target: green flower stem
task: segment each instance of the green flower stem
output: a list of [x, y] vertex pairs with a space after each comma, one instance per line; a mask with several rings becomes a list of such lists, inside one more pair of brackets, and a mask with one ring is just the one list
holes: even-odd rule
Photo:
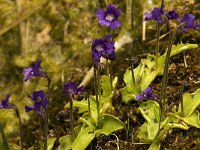
[[48, 129], [48, 117], [45, 111], [44, 113], [44, 150], [47, 150], [47, 143]]
[[41, 117], [39, 117], [40, 129], [39, 136], [40, 140], [39, 138], [39, 144], [41, 148], [42, 146], [42, 140], [43, 126], [43, 118]]
[[160, 24], [158, 21], [156, 25], [157, 30], [156, 39], [156, 53], [155, 51], [156, 55], [156, 60], [155, 58], [156, 64], [156, 68], [158, 68], [158, 64], [159, 50], [159, 45], [160, 31]]
[[105, 71], [107, 75], [108, 76], [109, 76], [108, 65], [109, 63], [107, 58], [106, 60]]
[[161, 111], [162, 119], [165, 119], [165, 115], [166, 109], [165, 111], [166, 99], [166, 91], [168, 80], [169, 63], [170, 56], [172, 48], [172, 46], [176, 38], [178, 32], [182, 25], [182, 24], [178, 26], [173, 36], [172, 33], [171, 29], [169, 25], [169, 21], [168, 21], [167, 17], [164, 17], [164, 18], [166, 21], [169, 28], [169, 42], [167, 51], [166, 56], [164, 67], [163, 80], [162, 78], [161, 88], [161, 92], [160, 96], [161, 100], [161, 106], [162, 104], [161, 108], [162, 112]]
[[49, 116], [50, 102], [50, 90], [51, 80], [48, 76], [46, 73], [46, 75], [48, 83], [47, 87], [48, 87], [47, 95], [47, 99], [48, 103], [46, 111], [43, 112], [45, 112], [44, 115], [45, 113], [44, 124], [44, 150], [47, 150], [47, 143], [48, 129]]
[[130, 65], [131, 69], [131, 73], [132, 77], [133, 86], [136, 86], [136, 83], [134, 75], [134, 68], [133, 59], [131, 59]]
[[100, 92], [100, 71], [99, 73], [100, 69], [99, 71], [100, 67], [99, 64], [95, 64], [94, 62], [94, 83], [95, 91], [96, 99], [97, 113], [98, 116], [96, 117], [98, 118], [97, 122], [97, 126], [99, 126], [100, 114], [99, 102], [100, 98], [99, 94]]
[[110, 63], [110, 70], [109, 68], [110, 72], [110, 77], [109, 75], [110, 79], [110, 86], [112, 91], [113, 87], [112, 83], [113, 79], [113, 71], [114, 61], [111, 60]]
[[70, 97], [70, 128], [73, 141], [75, 137], [74, 124], [73, 110], [73, 98], [71, 94]]
[[183, 83], [180, 87], [179, 92], [180, 92], [180, 96], [181, 104], [180, 102], [181, 106], [181, 115], [183, 118], [184, 114], [184, 110], [183, 107], [184, 109], [183, 98], [183, 91], [184, 85]]
[[[110, 81], [111, 91], [113, 88], [112, 82], [113, 78], [113, 71], [114, 61], [112, 60], [110, 60], [110, 63], [109, 72]], [[112, 34], [112, 40], [114, 43], [115, 31], [113, 30], [111, 30]]]
[[161, 8], [162, 8], [164, 4], [164, 0], [162, 0], [161, 3]]
[[21, 150], [23, 150], [23, 137], [22, 126], [21, 119], [19, 111], [15, 105], [15, 110], [17, 118], [18, 116], [19, 121], [20, 135], [20, 142]]
[[88, 107], [89, 117], [92, 118], [90, 105], [90, 98], [91, 97], [87, 96], [88, 102]]
[[2, 125], [0, 123], [0, 132], [2, 137], [3, 143], [3, 145], [6, 147], [4, 148], [8, 150], [9, 148], [7, 140], [4, 132], [3, 129]]
[[[156, 61], [155, 59], [156, 63], [156, 68], [158, 68], [158, 64], [159, 50], [159, 45], [160, 41], [159, 43], [160, 35], [160, 24], [158, 21], [156, 25], [157, 30], [156, 39]], [[161, 8], [162, 8], [164, 4], [164, 0], [162, 0], [161, 3]]]
[[99, 127], [100, 113], [100, 108], [101, 94], [101, 89], [100, 76], [100, 65], [98, 65], [97, 68], [97, 79], [98, 93], [98, 98], [99, 96], [97, 104], [98, 120], [98, 125]]

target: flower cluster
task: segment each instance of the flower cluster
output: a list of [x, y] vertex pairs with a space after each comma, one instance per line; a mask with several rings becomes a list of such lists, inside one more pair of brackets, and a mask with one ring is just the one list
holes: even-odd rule
[[[103, 57], [106, 59], [113, 60], [117, 59], [116, 58], [115, 53], [114, 41], [112, 35], [107, 35], [107, 36], [101, 39], [95, 39], [93, 42], [91, 47], [92, 51], [92, 58], [94, 63], [100, 63], [100, 58]], [[113, 30], [121, 26], [121, 24], [118, 18], [121, 14], [121, 13], [120, 9], [116, 8], [113, 4], [109, 4], [108, 6], [107, 4], [106, 10], [99, 9], [96, 11], [96, 15], [101, 25], [109, 27], [112, 31]]]
[[185, 14], [183, 18], [180, 18], [178, 14], [173, 10], [170, 11], [166, 13], [165, 14], [163, 10], [164, 6], [160, 7], [162, 8], [155, 7], [151, 12], [152, 13], [149, 13], [145, 12], [144, 15], [145, 19], [144, 19], [145, 21], [154, 20], [160, 23], [164, 23], [165, 22], [164, 17], [164, 16], [169, 20], [173, 20], [171, 19], [178, 20], [179, 20], [180, 23], [182, 23], [183, 27], [182, 31], [185, 31], [189, 29], [196, 29], [200, 27], [200, 23], [195, 23], [195, 16], [192, 14]]
[[164, 16], [163, 18], [164, 14], [169, 20], [174, 19], [178, 19], [179, 15], [173, 10], [170, 11], [166, 13], [165, 14], [163, 10], [164, 6], [164, 5], [160, 8], [156, 7], [150, 12], [152, 13], [147, 13], [146, 11], [144, 15], [145, 17], [144, 21], [145, 19], [145, 21], [154, 20], [160, 23], [164, 23]]
[[115, 60], [116, 58], [115, 53], [114, 49], [115, 51], [114, 42], [112, 41], [112, 37], [111, 35], [107, 35], [105, 38], [101, 39], [95, 39], [92, 44], [92, 57], [94, 62], [98, 63], [100, 62], [100, 58], [103, 57], [110, 60]]
[[32, 107], [26, 106], [25, 107], [25, 111], [28, 112], [33, 110], [42, 117], [44, 118], [46, 108], [48, 104], [48, 102], [46, 98], [45, 92], [41, 90], [37, 91], [34, 91], [31, 97], [30, 95], [29, 97], [34, 103]]
[[96, 15], [99, 20], [99, 22], [101, 25], [109, 27], [112, 31], [113, 30], [121, 26], [120, 22], [119, 22], [118, 18], [121, 14], [121, 13], [120, 9], [116, 8], [115, 7], [113, 4], [109, 4], [108, 6], [107, 4], [107, 7], [105, 11], [101, 9], [99, 9], [96, 11]]

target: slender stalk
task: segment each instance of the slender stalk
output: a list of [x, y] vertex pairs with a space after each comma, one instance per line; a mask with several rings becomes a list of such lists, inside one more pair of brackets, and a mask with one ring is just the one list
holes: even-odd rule
[[110, 67], [109, 72], [110, 70], [110, 77], [109, 75], [110, 79], [110, 86], [112, 91], [113, 87], [112, 83], [113, 79], [113, 71], [114, 61], [111, 60], [110, 63]]
[[50, 90], [51, 80], [45, 72], [48, 83], [47, 87], [48, 87], [47, 95], [47, 99], [48, 103], [46, 111], [44, 109], [44, 117], [45, 115], [44, 120], [44, 150], [47, 150], [47, 144], [48, 130], [49, 115], [50, 103]]
[[163, 8], [164, 4], [164, 0], [162, 0], [161, 3], [161, 8]]
[[47, 75], [48, 86], [47, 84], [48, 89], [47, 98], [47, 99], [49, 103], [50, 94], [50, 90], [51, 80]]
[[15, 105], [15, 110], [17, 118], [18, 116], [19, 121], [20, 135], [20, 142], [21, 150], [23, 150], [23, 137], [22, 126], [21, 119], [19, 111]]
[[99, 88], [98, 83], [99, 85], [98, 80], [98, 71], [97, 70], [99, 69], [97, 69], [99, 65], [100, 64], [95, 64], [94, 62], [94, 81], [95, 91], [96, 99], [97, 113], [98, 117], [96, 118], [98, 118], [97, 125], [98, 127], [99, 123], [100, 114], [99, 103]]
[[107, 58], [106, 61], [105, 71], [107, 75], [108, 76], [109, 76], [108, 65], [109, 63]]
[[[156, 63], [156, 68], [158, 68], [158, 63], [159, 51], [159, 47], [160, 43], [159, 45], [160, 41], [159, 43], [160, 39], [159, 41], [160, 37], [160, 24], [161, 23], [157, 22], [156, 27], [157, 32], [156, 37], [156, 53], [155, 51], [156, 55], [156, 61], [155, 59]], [[163, 8], [164, 2], [164, 0], [162, 0], [161, 4], [161, 8]]]
[[130, 119], [128, 115], [127, 122], [127, 129], [126, 133], [127, 137], [127, 141], [129, 141], [129, 136], [130, 124]]
[[40, 126], [39, 139], [40, 137], [39, 142], [40, 147], [42, 147], [42, 140], [43, 126], [43, 118], [39, 117], [39, 122]]
[[183, 91], [184, 85], [183, 83], [180, 87], [179, 91], [180, 93], [181, 107], [181, 114], [182, 118], [184, 115], [184, 111], [183, 107], [184, 109], [183, 98]]
[[4, 145], [6, 150], [10, 149], [9, 148], [7, 140], [2, 126], [0, 123], [0, 130], [3, 142], [3, 146]]
[[47, 150], [47, 143], [48, 129], [48, 117], [45, 111], [44, 113], [44, 150]]
[[89, 95], [87, 96], [88, 102], [88, 107], [89, 117], [92, 118], [90, 105], [90, 99]]
[[131, 58], [131, 63], [130, 64], [132, 77], [133, 86], [136, 86], [136, 83], [134, 75], [134, 67], [133, 60]]
[[178, 32], [182, 25], [182, 24], [178, 26], [173, 36], [171, 30], [171, 29], [169, 25], [168, 19], [165, 16], [164, 18], [166, 19], [169, 29], [169, 40], [168, 49], [167, 49], [165, 62], [164, 69], [163, 77], [161, 85], [161, 93], [160, 95], [162, 107], [161, 106], [162, 112], [162, 116], [164, 120], [165, 116], [165, 112], [166, 96], [166, 90], [168, 81], [168, 77], [169, 63], [170, 56], [172, 48], [172, 46], [176, 38]]
[[100, 108], [101, 94], [101, 90], [100, 77], [100, 66], [98, 63], [97, 70], [97, 80], [98, 94], [98, 100], [97, 105], [98, 119], [98, 125], [99, 127], [100, 113]]
[[[109, 72], [110, 76], [109, 75], [110, 79], [110, 85], [112, 91], [113, 88], [112, 82], [113, 78], [113, 70], [114, 62], [112, 59], [110, 62]], [[113, 29], [112, 31], [111, 29], [112, 35], [112, 42], [114, 42], [114, 34], [115, 34]]]
[[73, 111], [73, 98], [71, 94], [70, 97], [70, 127], [72, 138], [73, 140], [75, 137], [74, 124]]
[[159, 50], [159, 45], [160, 31], [160, 24], [158, 21], [156, 25], [157, 30], [156, 39], [156, 61], [155, 59], [156, 63], [156, 68], [158, 68], [158, 64]]

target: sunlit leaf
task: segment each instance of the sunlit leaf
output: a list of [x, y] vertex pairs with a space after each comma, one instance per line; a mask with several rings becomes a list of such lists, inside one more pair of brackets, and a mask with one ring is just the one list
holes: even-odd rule
[[139, 111], [143, 116], [146, 120], [146, 121], [150, 122], [153, 121], [157, 123], [159, 122], [160, 118], [160, 107], [158, 103], [154, 101], [150, 100], [146, 102], [143, 102], [138, 109]]
[[82, 128], [80, 131], [78, 135], [72, 144], [72, 149], [75, 150], [85, 150], [91, 142], [95, 137], [95, 133], [94, 128], [90, 127], [85, 127], [87, 128]]
[[99, 134], [103, 134], [108, 135], [115, 131], [125, 128], [125, 126], [123, 122], [116, 117], [111, 115], [105, 114], [107, 115], [102, 115], [100, 121], [100, 123], [101, 129], [97, 129], [96, 132], [97, 136]]
[[[200, 104], [200, 89], [197, 89], [195, 92], [190, 94], [191, 93], [187, 93], [183, 95], [183, 111], [184, 117], [189, 117], [195, 110]], [[181, 107], [179, 104], [179, 108], [178, 112], [181, 113]]]

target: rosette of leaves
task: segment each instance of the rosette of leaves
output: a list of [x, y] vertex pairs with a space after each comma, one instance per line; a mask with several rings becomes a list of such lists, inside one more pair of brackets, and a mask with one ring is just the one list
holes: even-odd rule
[[136, 136], [143, 142], [151, 143], [151, 145], [148, 150], [159, 150], [160, 148], [160, 141], [167, 135], [165, 134], [170, 132], [173, 128], [177, 128], [187, 130], [191, 127], [193, 127], [200, 128], [200, 117], [199, 112], [197, 108], [200, 104], [200, 89], [198, 89], [193, 93], [187, 93], [183, 95], [183, 112], [181, 112], [181, 108], [180, 104], [177, 110], [174, 106], [172, 113], [171, 111], [164, 120], [160, 122], [160, 105], [155, 101], [151, 101], [143, 102], [138, 109], [138, 110], [146, 120], [142, 126], [140, 127], [136, 133]]
[[[79, 118], [79, 121], [77, 121], [81, 124], [75, 127], [75, 138], [73, 141], [70, 135], [68, 135], [64, 136], [59, 139], [60, 144], [59, 148], [64, 150], [69, 149], [78, 150], [82, 150], [86, 149], [93, 139], [101, 134], [108, 135], [114, 132], [115, 131], [125, 128], [125, 127], [124, 123], [114, 116], [106, 113], [110, 110], [114, 109], [112, 105], [112, 99], [114, 92], [111, 87], [110, 84], [110, 78], [107, 76], [103, 75], [100, 80], [101, 80], [102, 95], [100, 97], [100, 119], [98, 120], [97, 108], [96, 103], [95, 96], [91, 95], [90, 98], [90, 112], [89, 114], [88, 105], [88, 100], [82, 99], [84, 100], [78, 101], [74, 100], [73, 103], [74, 107], [77, 107], [80, 114], [84, 114]], [[116, 87], [117, 79], [118, 78], [114, 78], [113, 83], [113, 87]], [[69, 108], [69, 104], [66, 104], [65, 108]]]
[[[142, 91], [149, 87], [149, 86], [157, 76], [159, 76], [163, 74], [164, 65], [166, 56], [166, 51], [164, 54], [158, 57], [158, 65], [156, 68], [156, 56], [154, 55], [149, 54], [146, 59], [141, 59], [141, 61], [139, 65], [133, 70], [134, 74], [135, 84], [134, 84], [131, 71], [131, 67], [127, 69], [125, 74], [124, 75], [124, 81], [126, 85], [126, 86], [120, 89], [122, 95], [122, 99], [124, 102], [128, 102], [136, 99], [136, 95], [141, 94]], [[196, 44], [178, 44], [177, 46], [173, 45], [170, 57], [171, 57], [180, 53], [187, 50], [193, 49], [198, 47], [198, 45]]]

